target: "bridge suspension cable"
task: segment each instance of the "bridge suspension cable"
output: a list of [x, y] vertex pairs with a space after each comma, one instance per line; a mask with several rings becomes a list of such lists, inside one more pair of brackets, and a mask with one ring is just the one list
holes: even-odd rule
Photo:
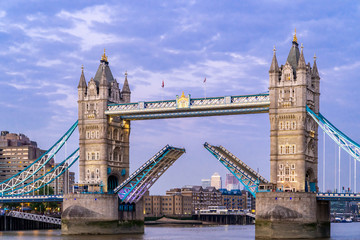
[[346, 135], [343, 133], [338, 129], [320, 113], [318, 114], [314, 113], [307, 105], [307, 111], [309, 114], [318, 124], [323, 130], [325, 132], [337, 143], [337, 145], [343, 149], [359, 162], [360, 160], [360, 145], [351, 139]]
[[36, 179], [30, 182], [15, 189], [12, 189], [5, 194], [1, 194], [4, 195], [9, 195], [13, 196], [22, 195], [37, 191], [38, 190], [44, 187], [52, 182], [63, 174], [78, 160], [79, 156], [79, 148], [76, 150], [68, 157], [60, 163], [57, 166], [47, 173]]
[[49, 162], [68, 140], [78, 125], [78, 121], [76, 121], [66, 133], [48, 150], [41, 156], [31, 164], [23, 170], [10, 178], [0, 183], [0, 195], [3, 195], [5, 192], [10, 191], [18, 186], [25, 183], [28, 179], [32, 177], [34, 178], [35, 174]]

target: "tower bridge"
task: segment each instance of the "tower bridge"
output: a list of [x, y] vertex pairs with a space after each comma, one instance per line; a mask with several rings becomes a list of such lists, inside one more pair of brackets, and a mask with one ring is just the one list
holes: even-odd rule
[[[82, 68], [78, 89], [78, 120], [53, 147], [25, 170], [0, 184], [0, 201], [8, 202], [45, 199], [51, 201], [63, 201], [62, 230], [64, 234], [144, 232], [141, 197], [186, 150], [167, 145], [130, 175], [129, 170], [129, 156], [131, 121], [139, 120], [250, 114], [259, 113], [268, 113], [270, 121], [270, 180], [265, 179], [224, 148], [205, 143], [204, 147], [222, 163], [229, 171], [235, 175], [256, 198], [256, 237], [299, 238], [330, 237], [329, 200], [358, 199], [359, 194], [326, 194], [318, 192], [318, 126], [355, 159], [360, 162], [360, 145], [352, 140], [327, 120], [319, 111], [320, 79], [315, 57], [312, 65], [306, 63], [302, 46], [300, 51], [295, 33], [287, 60], [284, 65], [278, 65], [275, 48], [269, 72], [269, 92], [250, 95], [227, 96], [204, 98], [192, 98], [184, 93], [172, 100], [131, 102], [131, 92], [126, 72], [122, 88], [112, 74], [105, 51], [100, 60], [100, 64], [94, 77], [87, 82]], [[79, 184], [88, 194], [66, 194], [62, 196], [35, 196], [34, 192], [48, 184], [62, 174], [77, 160], [79, 161]], [[57, 170], [35, 179], [36, 172], [40, 171], [50, 159], [54, 157], [71, 135], [77, 126], [79, 133], [79, 149], [62, 161]]]

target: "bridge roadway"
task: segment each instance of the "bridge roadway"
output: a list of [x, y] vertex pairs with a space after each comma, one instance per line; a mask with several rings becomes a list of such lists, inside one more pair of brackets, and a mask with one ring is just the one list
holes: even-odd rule
[[[61, 195], [33, 195], [35, 196], [29, 195], [24, 195], [22, 196], [1, 196], [0, 199], [0, 203], [11, 203], [44, 202], [62, 202], [63, 200], [63, 196]], [[360, 201], [360, 193], [317, 193], [317, 200], [334, 201]], [[92, 193], [87, 193], [90, 194]]]
[[190, 98], [190, 95], [187, 96], [183, 95], [174, 100], [156, 101], [118, 104], [109, 104], [105, 114], [111, 116], [120, 116], [121, 119], [128, 120], [141, 120], [154, 119], [175, 118], [194, 117], [211, 116], [258, 113], [267, 113], [269, 110], [270, 98], [268, 93], [263, 93], [262, 94], [235, 96], [230, 96], [206, 98]]

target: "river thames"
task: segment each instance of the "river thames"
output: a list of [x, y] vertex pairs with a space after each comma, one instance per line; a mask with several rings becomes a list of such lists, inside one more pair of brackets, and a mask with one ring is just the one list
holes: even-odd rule
[[[0, 239], [3, 240], [39, 240], [50, 240], [54, 239], [59, 240], [93, 240], [97, 239], [106, 240], [146, 240], [179, 239], [226, 239], [232, 239], [236, 240], [247, 239], [255, 239], [255, 225], [224, 225], [222, 226], [160, 226], [149, 226], [145, 227], [145, 234], [137, 235], [93, 235], [71, 236], [62, 236], [60, 230], [44, 230], [24, 231], [4, 232], [0, 232]], [[331, 239], [354, 240], [360, 239], [360, 223], [333, 223], [331, 226]]]

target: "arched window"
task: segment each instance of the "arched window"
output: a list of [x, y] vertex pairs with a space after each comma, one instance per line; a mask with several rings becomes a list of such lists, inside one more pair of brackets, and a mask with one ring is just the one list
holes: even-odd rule
[[286, 154], [289, 154], [289, 150], [290, 148], [287, 144], [285, 151]]
[[292, 123], [291, 129], [294, 130], [296, 129], [296, 122], [294, 120]]
[[286, 121], [285, 125], [285, 129], [288, 130], [290, 129], [290, 122], [288, 121]]
[[113, 135], [113, 139], [116, 140], [118, 140], [118, 130], [116, 129], [114, 129]]
[[283, 122], [281, 120], [279, 123], [279, 129], [282, 130], [283, 130]]
[[292, 153], [296, 154], [294, 153], [296, 153], [296, 149], [295, 145], [292, 145]]
[[283, 146], [280, 146], [280, 154], [283, 154]]

